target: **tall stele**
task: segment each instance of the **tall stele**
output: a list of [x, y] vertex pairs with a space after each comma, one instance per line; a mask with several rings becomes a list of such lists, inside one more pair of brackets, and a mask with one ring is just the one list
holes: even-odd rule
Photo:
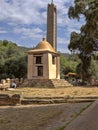
[[57, 50], [57, 11], [56, 7], [53, 2], [53, 0], [51, 2], [51, 4], [48, 4], [47, 13], [47, 41], [51, 44], [55, 51]]

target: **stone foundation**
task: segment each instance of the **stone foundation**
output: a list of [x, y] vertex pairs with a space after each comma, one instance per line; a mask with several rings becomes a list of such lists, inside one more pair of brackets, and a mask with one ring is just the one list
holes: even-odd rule
[[0, 106], [12, 105], [16, 105], [21, 103], [21, 98], [19, 94], [15, 94], [11, 96], [7, 94], [0, 94]]
[[[31, 79], [33, 80], [28, 80], [28, 87], [45, 87], [48, 88], [46, 87], [51, 88], [63, 87], [72, 86], [72, 84], [71, 84], [67, 81], [63, 79]], [[26, 84], [25, 83], [25, 85], [26, 85]], [[22, 84], [22, 86], [23, 86], [23, 85]]]

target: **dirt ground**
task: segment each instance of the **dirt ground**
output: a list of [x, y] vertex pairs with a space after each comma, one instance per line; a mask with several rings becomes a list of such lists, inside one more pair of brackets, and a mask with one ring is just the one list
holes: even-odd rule
[[[91, 104], [90, 102], [86, 103], [69, 103], [46, 105], [32, 105], [22, 106], [1, 106], [0, 109], [0, 130], [62, 130], [73, 120], [79, 115], [80, 115], [82, 111], [89, 107]], [[18, 93], [22, 95], [24, 97], [64, 97], [69, 96], [67, 97], [84, 96], [97, 96], [98, 94], [98, 88], [96, 87], [70, 87], [66, 88], [58, 88], [54, 89], [42, 88], [18, 88], [13, 90], [7, 91], [0, 91], [0, 93], [6, 93], [11, 94]]]
[[47, 105], [40, 105], [18, 106], [12, 106], [0, 107], [0, 130], [63, 130], [67, 125], [68, 124], [78, 115], [85, 109], [87, 108], [90, 103], [72, 103], [74, 104], [67, 103], [69, 104], [65, 104]]

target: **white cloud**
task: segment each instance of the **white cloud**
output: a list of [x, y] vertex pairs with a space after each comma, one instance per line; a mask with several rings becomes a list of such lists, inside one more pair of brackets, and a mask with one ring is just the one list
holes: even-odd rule
[[[31, 24], [31, 23], [35, 24], [39, 24], [46, 23], [46, 17], [47, 5], [49, 1], [50, 0], [44, 0], [46, 1], [40, 0], [41, 1], [37, 0], [36, 1], [34, 0], [11, 0], [8, 2], [5, 1], [7, 0], [0, 0], [1, 5], [0, 8], [0, 20], [8, 20], [10, 22], [14, 22], [24, 24]], [[56, 1], [56, 0], [53, 2], [57, 4], [56, 5], [58, 10], [58, 18], [59, 24], [63, 24], [64, 22], [62, 18], [64, 18], [64, 16], [66, 20], [66, 16], [66, 15], [68, 11], [67, 3], [68, 5], [68, 3], [72, 3], [73, 0], [66, 1], [68, 0], [62, 1], [60, 0]]]
[[[0, 29], [0, 34], [1, 32], [3, 34], [8, 32], [6, 30], [10, 30], [9, 35], [12, 30], [15, 35], [20, 35], [19, 39], [29, 40], [30, 39], [36, 40], [36, 39], [40, 41], [44, 36], [45, 38], [46, 33], [45, 29], [47, 20], [47, 4], [52, 2], [51, 1], [51, 0], [13, 0], [0, 0], [0, 22], [5, 23], [6, 23], [6, 28], [4, 24], [4, 26], [6, 29]], [[79, 28], [80, 28], [83, 22], [79, 22], [75, 20], [70, 20], [68, 17], [68, 11], [69, 5], [72, 5], [74, 0], [54, 0], [54, 4], [56, 5], [57, 9], [58, 28], [58, 30], [63, 30], [61, 31], [62, 35], [58, 32], [58, 43], [62, 45], [68, 45], [70, 39], [67, 39], [70, 37], [70, 33], [73, 31], [79, 32]], [[13, 30], [7, 29], [7, 27], [10, 28]], [[60, 49], [62, 50], [63, 49], [60, 45]], [[16, 40], [16, 39], [14, 40], [19, 41], [18, 39]], [[10, 38], [11, 40], [11, 35]]]
[[36, 24], [40, 24], [45, 23], [45, 17], [46, 19], [45, 15], [46, 16], [45, 14], [46, 10], [43, 11], [45, 12], [41, 12], [40, 9], [44, 9], [44, 8], [48, 9], [44, 6], [46, 6], [46, 2], [44, 2], [41, 0], [40, 1], [38, 0], [37, 1], [33, 0], [12, 0], [11, 2], [7, 2], [4, 0], [0, 0], [1, 5], [0, 8], [0, 20], [7, 20], [11, 22], [12, 21], [17, 23], [26, 24], [32, 24], [30, 23]]
[[0, 28], [0, 34], [4, 34], [7, 33], [7, 30], [6, 30], [2, 28]]
[[61, 37], [58, 37], [57, 42], [58, 40], [58, 44], [66, 44], [64, 45], [69, 44], [69, 40], [65, 38]]
[[38, 38], [42, 38], [42, 37], [44, 33], [42, 29], [38, 28], [36, 28], [32, 29], [23, 27], [24, 28], [14, 28], [13, 32], [17, 34], [22, 34], [22, 38], [28, 39], [29, 38], [35, 39]]
[[66, 48], [59, 48], [58, 50], [59, 52], [68, 53], [70, 54], [70, 51]]

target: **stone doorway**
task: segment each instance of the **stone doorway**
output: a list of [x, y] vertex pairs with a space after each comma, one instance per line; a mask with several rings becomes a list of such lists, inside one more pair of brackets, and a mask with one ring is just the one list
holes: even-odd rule
[[38, 70], [37, 68], [38, 72], [38, 76], [43, 76], [43, 66], [38, 66]]

